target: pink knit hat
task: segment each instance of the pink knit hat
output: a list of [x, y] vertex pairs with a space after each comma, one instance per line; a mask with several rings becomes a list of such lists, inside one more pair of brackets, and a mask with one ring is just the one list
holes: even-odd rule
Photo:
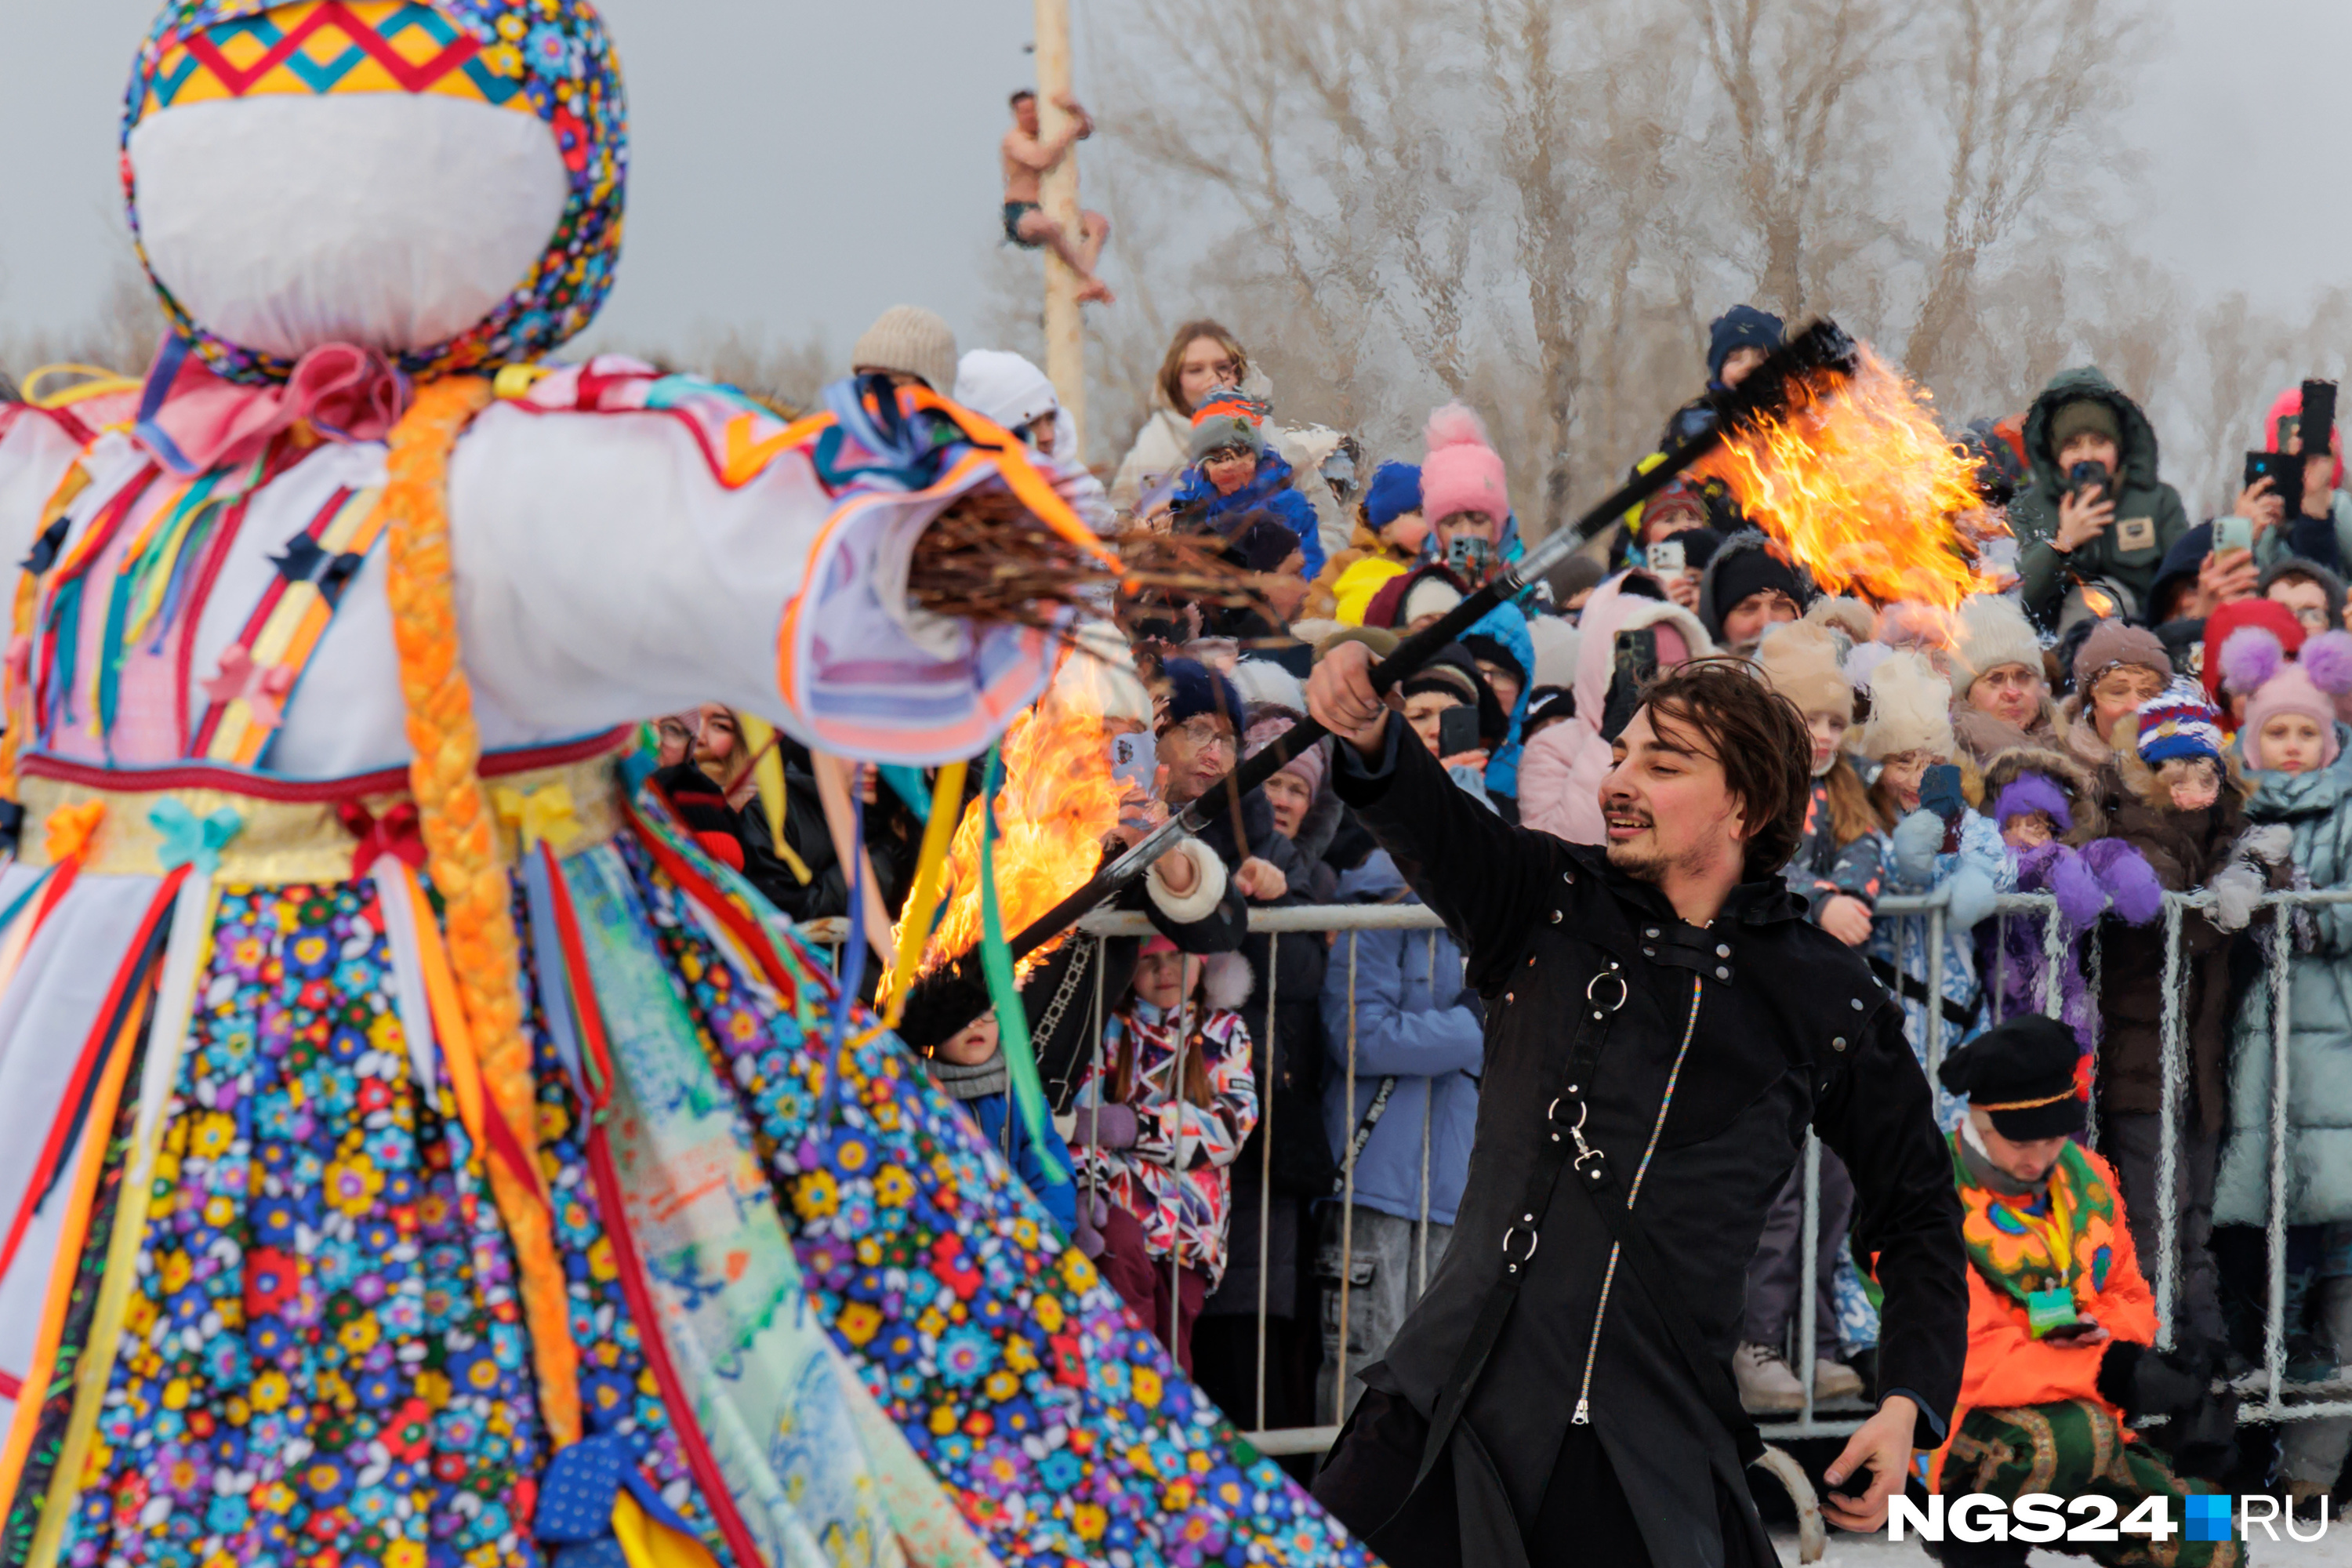
[[2352, 689], [2352, 634], [2337, 631], [2320, 634], [2304, 644], [2299, 660], [2287, 660], [2276, 637], [2264, 627], [2243, 627], [2231, 635], [2221, 651], [2224, 682], [2232, 692], [2252, 692], [2238, 739], [2247, 765], [2258, 771], [2265, 767], [2260, 753], [2260, 731], [2270, 718], [2286, 712], [2309, 717], [2324, 736], [2321, 766], [2330, 766], [2338, 757], [2336, 696]]
[[1422, 468], [1423, 512], [1433, 523], [1459, 511], [1481, 514], [1501, 525], [1510, 514], [1505, 464], [1487, 441], [1484, 427], [1475, 414], [1456, 401], [1433, 411], [1426, 428], [1427, 455]]
[[[1279, 771], [1293, 774], [1307, 786], [1310, 795], [1319, 794], [1328, 768], [1328, 756], [1323, 744], [1319, 742], [1290, 759]], [[1253, 757], [1294, 727], [1297, 721], [1294, 715], [1271, 712], [1250, 725], [1244, 738], [1244, 758]]]

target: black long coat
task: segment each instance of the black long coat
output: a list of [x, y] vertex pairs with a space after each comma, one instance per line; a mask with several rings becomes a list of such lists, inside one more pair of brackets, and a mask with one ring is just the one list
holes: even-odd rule
[[[1810, 924], [1778, 877], [1742, 886], [1706, 930], [1682, 924], [1658, 889], [1610, 868], [1605, 853], [1507, 824], [1465, 795], [1393, 719], [1385, 759], [1374, 771], [1342, 746], [1337, 787], [1466, 952], [1470, 980], [1487, 1000], [1486, 1058], [1470, 1171], [1452, 1243], [1426, 1293], [1367, 1381], [1429, 1417], [1502, 1266], [1502, 1247], [1546, 1135], [1546, 1110], [1589, 984], [1615, 961], [1631, 979], [1588, 1089], [1587, 1137], [1607, 1152], [1621, 1191], [1637, 1183], [1633, 1215], [1726, 1375], [1742, 1317], [1744, 1275], [1772, 1199], [1800, 1158], [1809, 1123], [1851, 1170], [1860, 1200], [1853, 1238], [1884, 1286], [1879, 1394], [1907, 1393], [1922, 1410], [1916, 1443], [1937, 1446], [1960, 1385], [1967, 1329], [1966, 1261], [1948, 1152], [1933, 1122], [1927, 1084], [1902, 1034], [1902, 1013], [1852, 951]], [[1751, 1535], [1731, 1560], [1775, 1561], [1748, 1497], [1734, 1442], [1676, 1352], [1654, 1301], [1621, 1261], [1587, 1372], [1612, 1238], [1598, 1209], [1561, 1183], [1520, 1292], [1450, 1443], [1465, 1563], [1517, 1564], [1580, 1396], [1659, 1568], [1711, 1568], [1727, 1561], [1717, 1496], [1728, 1495]]]

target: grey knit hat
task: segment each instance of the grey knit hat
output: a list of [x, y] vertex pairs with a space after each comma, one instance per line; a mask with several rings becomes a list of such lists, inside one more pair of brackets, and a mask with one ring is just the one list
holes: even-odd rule
[[954, 332], [936, 312], [918, 306], [900, 305], [886, 310], [856, 342], [851, 354], [852, 370], [876, 370], [914, 374], [943, 396], [950, 395], [958, 374], [959, 357]]

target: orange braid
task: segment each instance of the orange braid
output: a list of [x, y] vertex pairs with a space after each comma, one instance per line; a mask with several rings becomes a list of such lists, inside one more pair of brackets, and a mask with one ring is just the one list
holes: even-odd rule
[[[490, 382], [469, 376], [425, 383], [390, 437], [389, 478], [380, 503], [388, 514], [387, 584], [412, 750], [411, 787], [419, 808], [431, 881], [443, 899], [447, 949], [489, 1100], [535, 1161], [537, 1114], [531, 1051], [524, 1034], [509, 874], [499, 857], [489, 803], [477, 773], [480, 745], [467, 679], [460, 663], [446, 502], [446, 463], [459, 434], [493, 396]], [[578, 1348], [570, 1336], [567, 1284], [554, 1248], [546, 1192], [485, 1150], [493, 1189], [516, 1248], [526, 1321], [530, 1331], [543, 1417], [559, 1447], [579, 1439]]]

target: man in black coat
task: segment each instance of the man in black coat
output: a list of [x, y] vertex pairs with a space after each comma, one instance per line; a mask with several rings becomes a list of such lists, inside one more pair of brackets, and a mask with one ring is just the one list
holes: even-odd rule
[[1620, 738], [1602, 795], [1608, 846], [1583, 847], [1506, 824], [1459, 790], [1370, 689], [1366, 650], [1342, 647], [1318, 666], [1308, 689], [1314, 715], [1339, 737], [1338, 789], [1461, 943], [1487, 1010], [1486, 1066], [1469, 1181], [1446, 1258], [1382, 1361], [1365, 1371], [1366, 1393], [1316, 1486], [1318, 1500], [1397, 1568], [1570, 1563], [1706, 1568], [1775, 1563], [1743, 1476], [1760, 1447], [1728, 1371], [1741, 1321], [1743, 1275], [1770, 1205], [1813, 1129], [1851, 1171], [1860, 1201], [1853, 1239], [1885, 1289], [1876, 1410], [1830, 1468], [1829, 1517], [1849, 1530], [1877, 1530], [1916, 1450], [1941, 1443], [1966, 1355], [1966, 1266], [1950, 1164], [1899, 1010], [1851, 951], [1811, 924], [1777, 874], [1801, 835], [1811, 749], [1802, 719], [1738, 660], [1698, 660], [1659, 680]]

